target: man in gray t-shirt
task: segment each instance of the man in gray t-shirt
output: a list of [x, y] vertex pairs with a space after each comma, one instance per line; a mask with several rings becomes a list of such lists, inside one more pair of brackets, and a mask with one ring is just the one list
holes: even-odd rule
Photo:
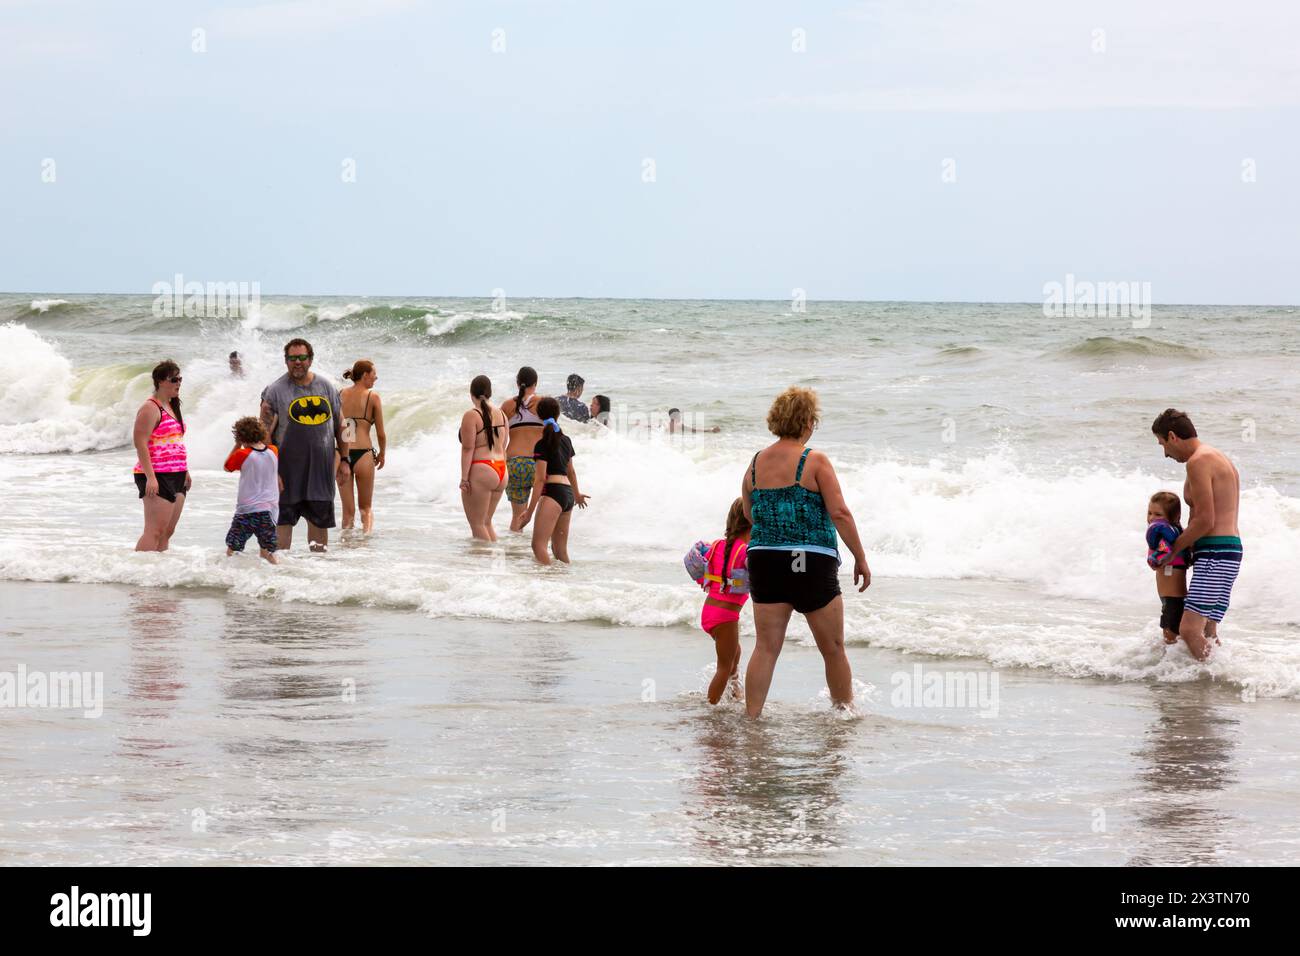
[[283, 482], [277, 531], [280, 551], [291, 548], [292, 530], [301, 516], [307, 520], [309, 546], [312, 551], [325, 551], [328, 541], [327, 529], [335, 526], [334, 501], [336, 482], [348, 474], [348, 446], [343, 437], [343, 420], [340, 394], [332, 384], [310, 370], [314, 352], [304, 339], [292, 339], [284, 348], [287, 374], [265, 387], [261, 397], [261, 418], [279, 452], [279, 475]]

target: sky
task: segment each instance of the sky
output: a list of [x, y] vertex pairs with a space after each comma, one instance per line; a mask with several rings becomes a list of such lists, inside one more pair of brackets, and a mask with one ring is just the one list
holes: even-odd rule
[[1300, 288], [1300, 5], [1276, 0], [1051, 0], [848, 2], [639, 2], [341, 0], [218, 3], [181, 0], [0, 0], [0, 292], [147, 292], [160, 280], [259, 282], [262, 294], [414, 296], [609, 297], [788, 299], [800, 288], [809, 300], [1040, 301], [1049, 281], [1148, 282], [1156, 303], [1296, 304]]

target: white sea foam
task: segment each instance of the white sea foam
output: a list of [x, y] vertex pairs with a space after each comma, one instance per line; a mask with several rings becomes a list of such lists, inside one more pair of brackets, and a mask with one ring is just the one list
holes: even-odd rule
[[[1050, 594], [1101, 601], [1150, 599], [1154, 592], [1154, 573], [1145, 565], [1145, 506], [1150, 494], [1166, 485], [1156, 476], [1140, 472], [1120, 475], [1102, 468], [1080, 468], [1054, 475], [1022, 468], [1009, 453], [971, 459], [958, 465], [881, 462], [839, 469], [841, 480], [875, 569], [885, 575], [927, 578], [974, 578], [1025, 581]], [[1300, 592], [1269, 568], [1300, 568], [1300, 501], [1270, 489], [1246, 488], [1242, 495], [1240, 528], [1247, 545], [1247, 559], [1233, 601], [1271, 606], [1280, 623], [1300, 623]]]
[[58, 299], [46, 299], [42, 300], [33, 300], [31, 303], [31, 311], [39, 313], [45, 313], [57, 307], [71, 304], [68, 300]]
[[350, 303], [344, 306], [325, 306], [317, 310], [316, 316], [319, 321], [340, 321], [365, 310], [366, 306], [354, 303]]
[[[441, 565], [415, 555], [402, 559], [383, 551], [339, 552], [327, 559], [298, 553], [282, 557], [282, 564], [271, 568], [251, 554], [227, 559], [218, 547], [178, 546], [165, 556], [132, 553], [126, 543], [70, 550], [61, 545], [0, 541], [0, 579], [223, 589], [240, 596], [321, 605], [356, 604], [411, 610], [435, 618], [475, 618], [520, 622], [604, 621], [612, 625], [644, 627], [697, 626], [700, 594], [686, 582], [648, 581], [618, 573], [575, 568], [532, 568], [522, 541], [489, 547], [478, 562]], [[866, 644], [916, 653], [985, 659], [996, 666], [1046, 668], [1067, 676], [1172, 682], [1212, 679], [1252, 691], [1259, 697], [1300, 698], [1300, 645], [1265, 639], [1258, 632], [1233, 628], [1208, 665], [1194, 661], [1182, 646], [1164, 647], [1154, 621], [1135, 627], [1132, 619], [1104, 608], [1088, 616], [1073, 616], [1036, 604], [1030, 617], [1022, 605], [1006, 618], [997, 603], [971, 608], [902, 602], [874, 603], [867, 597], [846, 600], [846, 639], [850, 646]], [[812, 644], [805, 625], [797, 621], [791, 626], [791, 641]], [[752, 639], [752, 616], [742, 615], [742, 636], [747, 645]]]
[[[427, 562], [376, 555], [373, 563], [352, 554], [341, 560], [301, 554], [281, 555], [281, 565], [272, 567], [250, 554], [227, 558], [221, 549], [178, 545], [164, 556], [134, 553], [128, 545], [94, 547], [73, 554], [65, 548], [20, 545], [13, 541], [0, 542], [0, 579], [127, 584], [143, 586], [220, 588], [245, 596], [324, 605], [351, 603], [396, 608], [413, 608], [434, 617], [549, 622], [592, 620], [632, 626], [657, 627], [683, 623], [698, 613], [698, 598], [689, 592], [618, 577], [596, 579], [567, 568], [540, 569], [531, 567], [522, 548], [516, 548], [508, 564], [487, 560], [488, 568], [430, 566]], [[502, 588], [510, 591], [513, 600], [502, 601]]]
[[[0, 453], [31, 455], [109, 450], [129, 446], [135, 414], [150, 392], [151, 382], [147, 366], [113, 365], [75, 368], [51, 342], [19, 323], [0, 325]], [[218, 467], [230, 448], [230, 427], [235, 417], [258, 414], [261, 388], [283, 371], [274, 345], [251, 340], [240, 342], [247, 378], [231, 378], [225, 358], [182, 360], [185, 382], [182, 397], [190, 459], [199, 467]]]
[[1077, 609], [1067, 614], [1045, 602], [1036, 606], [1030, 618], [1021, 607], [1017, 616], [1005, 618], [997, 605], [969, 608], [910, 603], [875, 605], [865, 601], [847, 601], [846, 606], [846, 643], [862, 643], [920, 654], [985, 660], [997, 667], [1045, 668], [1066, 676], [1179, 683], [1208, 679], [1232, 684], [1259, 697], [1300, 698], [1300, 647], [1292, 641], [1272, 639], [1255, 628], [1244, 629], [1230, 621], [1223, 626], [1225, 641], [1204, 664], [1193, 659], [1182, 643], [1165, 646], [1154, 614], [1135, 630], [1131, 618], [1105, 608]]
[[50, 343], [20, 323], [0, 325], [0, 453], [41, 454], [53, 452], [97, 450], [119, 446], [129, 438], [129, 419], [125, 399], [134, 375], [126, 366], [75, 373], [70, 362]]
[[66, 403], [66, 394], [72, 382], [71, 363], [36, 333], [20, 323], [8, 323], [0, 327], [0, 424], [8, 425], [29, 421], [59, 412]]
[[427, 334], [432, 337], [437, 337], [447, 335], [469, 322], [477, 320], [498, 321], [512, 321], [526, 318], [524, 314], [512, 311], [484, 311], [480, 312], [459, 312], [443, 317], [436, 316], [431, 313], [424, 316], [427, 328]]
[[[1154, 474], [1087, 467], [1051, 471], [1023, 464], [1010, 450], [956, 461], [920, 461], [868, 456], [855, 446], [830, 449], [876, 576], [1025, 582], [1049, 595], [1107, 603], [1154, 601], [1154, 574], [1144, 564], [1145, 501], [1154, 490], [1169, 485]], [[592, 495], [592, 509], [581, 518], [582, 537], [604, 555], [633, 551], [647, 562], [674, 563], [689, 542], [720, 533], [730, 501], [738, 494], [749, 449], [744, 443], [643, 432], [639, 435], [565, 421], [580, 454], [575, 462], [584, 490]], [[25, 453], [116, 448], [128, 445], [132, 418], [148, 390], [147, 374], [122, 366], [76, 372], [54, 347], [23, 325], [0, 326], [0, 451]], [[383, 476], [384, 497], [427, 505], [458, 518], [461, 507], [454, 477], [460, 464], [457, 434], [467, 376], [458, 368], [420, 390], [385, 393], [386, 417], [393, 449]], [[1240, 521], [1247, 557], [1234, 593], [1234, 606], [1265, 606], [1278, 624], [1300, 624], [1300, 593], [1280, 569], [1300, 569], [1300, 501], [1267, 487], [1245, 487]], [[192, 467], [217, 469], [230, 447], [229, 428], [236, 416], [257, 414], [261, 388], [281, 372], [277, 342], [245, 344], [246, 379], [233, 379], [217, 358], [184, 361], [187, 439]], [[321, 351], [321, 368], [344, 364], [334, 352]]]
[[314, 313], [305, 305], [263, 301], [249, 302], [246, 308], [246, 313], [241, 325], [246, 330], [285, 331], [304, 327], [311, 319]]

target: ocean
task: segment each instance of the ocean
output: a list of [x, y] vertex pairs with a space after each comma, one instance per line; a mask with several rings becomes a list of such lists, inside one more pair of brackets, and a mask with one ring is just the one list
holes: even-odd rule
[[[0, 796], [13, 811], [0, 837], [2, 862], [869, 862], [1300, 862], [1296, 771], [1286, 759], [1300, 706], [1300, 415], [1300, 342], [1294, 307], [1153, 306], [1149, 317], [1047, 317], [1039, 304], [266, 297], [248, 314], [225, 318], [155, 316], [152, 296], [0, 295], [0, 478], [9, 492], [0, 556], [7, 666], [103, 672], [105, 713], [94, 721], [57, 711], [9, 711]], [[703, 699], [713, 655], [680, 556], [694, 540], [719, 536], [750, 456], [770, 440], [763, 420], [772, 397], [792, 383], [817, 389], [824, 416], [811, 444], [831, 455], [867, 550], [875, 583], [858, 595], [844, 567], [846, 641], [859, 685], [856, 716], [830, 714], [817, 653], [803, 623], [793, 623], [764, 720], [750, 727], [733, 704], [712, 711]], [[223, 552], [238, 479], [221, 471], [234, 418], [257, 412], [260, 389], [283, 373], [282, 344], [295, 335], [312, 341], [316, 372], [336, 381], [360, 357], [376, 362], [389, 437], [388, 465], [377, 477], [374, 534], [338, 538], [326, 557], [295, 549], [278, 567]], [[560, 394], [571, 371], [614, 402], [611, 428], [565, 421], [590, 507], [573, 517], [570, 567], [538, 568], [500, 506], [497, 545], [471, 543], [459, 500], [457, 429], [474, 375], [488, 373], [499, 405], [525, 363], [538, 369], [542, 394]], [[1182, 492], [1182, 466], [1163, 458], [1149, 424], [1168, 405], [1188, 410], [1204, 439], [1231, 455], [1242, 475], [1243, 566], [1219, 650], [1207, 665], [1162, 644], [1143, 538], [1147, 498], [1159, 488]], [[161, 557], [131, 551], [142, 524], [128, 436], [156, 362], [178, 361], [194, 485], [171, 550]], [[903, 700], [915, 669], [1001, 680], [998, 712]], [[720, 430], [671, 436], [661, 426], [674, 405], [695, 428]], [[1169, 804], [1210, 825], [1204, 841], [1159, 808]], [[229, 375], [229, 351], [244, 354], [245, 378]], [[747, 660], [754, 633], [748, 610], [740, 631]], [[1212, 755], [1161, 738], [1205, 739]], [[356, 700], [335, 700], [353, 678]]]

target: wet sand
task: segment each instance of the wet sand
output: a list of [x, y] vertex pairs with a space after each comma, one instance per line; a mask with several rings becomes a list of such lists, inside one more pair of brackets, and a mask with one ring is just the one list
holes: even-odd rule
[[[408, 611], [282, 603], [205, 590], [0, 581], [5, 609], [0, 672], [102, 671], [103, 716], [49, 708], [2, 708], [0, 863], [13, 864], [1266, 864], [1300, 863], [1300, 771], [1293, 744], [1300, 703], [1284, 699], [1243, 700], [1241, 688], [1210, 682], [1111, 681], [856, 645], [849, 650], [860, 692], [856, 717], [829, 712], [818, 652], [801, 642], [787, 642], [764, 719], [749, 723], [735, 704], [710, 709], [702, 696], [711, 672], [711, 642], [694, 628], [622, 628], [598, 623], [527, 624], [434, 619]], [[945, 706], [905, 706], [904, 687], [924, 693], [935, 673], [984, 687], [983, 707], [948, 696]]]

